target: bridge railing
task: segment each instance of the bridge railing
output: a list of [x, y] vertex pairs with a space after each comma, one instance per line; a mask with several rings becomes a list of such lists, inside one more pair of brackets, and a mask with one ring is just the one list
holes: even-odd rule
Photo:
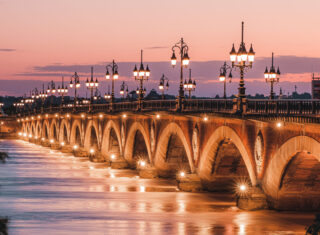
[[[241, 113], [241, 117], [256, 118], [260, 119], [267, 118], [271, 119], [278, 118], [282, 118], [289, 119], [293, 121], [304, 122], [304, 121], [320, 123], [320, 100], [295, 100], [289, 99], [279, 100], [247, 99], [246, 103], [246, 107], [243, 113]], [[129, 111], [133, 112], [138, 111], [177, 111], [177, 100], [141, 100], [143, 101], [121, 102], [116, 102], [112, 104], [108, 103], [104, 104], [94, 104], [90, 107], [92, 112], [118, 112]], [[183, 103], [181, 112], [209, 112], [227, 114], [237, 114], [236, 105], [236, 100], [228, 99], [186, 99]], [[75, 112], [79, 113], [84, 112], [89, 112], [89, 105], [80, 105], [75, 108], [68, 105], [48, 108], [44, 109], [45, 113], [67, 113]], [[36, 109], [32, 110], [28, 110], [19, 114], [23, 116], [28, 115], [33, 115], [41, 113], [41, 109]]]
[[233, 100], [231, 99], [188, 99], [190, 100], [185, 100], [183, 108], [184, 111], [199, 111], [218, 112], [232, 112], [233, 110]]
[[247, 107], [246, 114], [258, 114], [263, 115], [267, 114], [288, 115], [320, 115], [320, 100], [264, 100], [252, 100], [248, 99], [247, 103]]
[[147, 101], [143, 101], [142, 106], [142, 110], [147, 110], [164, 111], [175, 111], [176, 109], [176, 101], [174, 100], [145, 100]]

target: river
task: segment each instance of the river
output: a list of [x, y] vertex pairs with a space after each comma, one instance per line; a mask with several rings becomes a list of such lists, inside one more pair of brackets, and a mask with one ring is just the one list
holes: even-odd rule
[[250, 212], [238, 210], [235, 206], [232, 196], [210, 193], [191, 193], [179, 192], [176, 187], [175, 181], [162, 179], [140, 179], [134, 170], [114, 170], [101, 163], [94, 163], [82, 158], [78, 158], [26, 142], [13, 140], [0, 140], [0, 151], [8, 151], [10, 159], [4, 164], [0, 164], [0, 216], [9, 216], [9, 235], [21, 234], [32, 235], [66, 234], [71, 235], [78, 234], [149, 234], [240, 234], [304, 234], [304, 227], [312, 222], [314, 214], [304, 213], [265, 211]]

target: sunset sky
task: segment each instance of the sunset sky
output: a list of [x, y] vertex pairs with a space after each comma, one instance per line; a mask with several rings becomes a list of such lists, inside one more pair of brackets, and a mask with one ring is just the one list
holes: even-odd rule
[[[320, 72], [320, 50], [319, 41], [320, 37], [319, 0], [278, 0], [260, 1], [252, 0], [234, 1], [200, 0], [196, 1], [186, 0], [163, 0], [159, 1], [143, 0], [53, 0], [0, 0], [1, 37], [0, 42], [0, 95], [21, 95], [51, 79], [60, 81], [62, 74], [67, 81], [75, 70], [79, 72], [83, 80], [87, 77], [91, 65], [95, 66], [96, 75], [101, 81], [101, 93], [105, 92], [108, 83], [103, 78], [104, 66], [114, 58], [119, 64], [120, 79], [116, 86], [118, 90], [122, 80], [128, 81], [130, 89], [135, 89], [137, 85], [131, 76], [134, 63], [139, 63], [140, 48], [145, 50], [144, 59], [150, 66], [152, 76], [147, 85], [147, 89], [156, 88], [161, 74], [165, 73], [170, 79], [170, 94], [176, 94], [179, 75], [177, 68], [171, 69], [170, 64], [171, 48], [182, 36], [190, 47], [189, 53], [193, 74], [199, 85], [196, 91], [196, 95], [214, 96], [222, 93], [222, 85], [217, 79], [219, 68], [224, 60], [229, 60], [229, 53], [233, 42], [238, 47], [240, 41], [241, 21], [245, 21], [245, 40], [247, 47], [253, 42], [257, 60], [252, 71], [247, 74], [247, 93], [253, 94], [257, 92], [267, 94], [270, 89], [263, 79], [264, 66], [270, 66], [270, 59], [272, 51], [276, 54], [275, 64], [280, 66], [282, 72], [281, 83], [275, 88], [277, 93], [280, 86], [286, 91], [294, 91], [294, 85], [298, 85], [298, 92], [310, 91], [311, 72]], [[235, 72], [234, 79], [229, 88], [229, 93], [236, 93], [239, 73]]]

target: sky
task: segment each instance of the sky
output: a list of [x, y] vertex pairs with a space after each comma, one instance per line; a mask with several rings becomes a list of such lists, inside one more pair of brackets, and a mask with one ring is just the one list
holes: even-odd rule
[[[247, 93], [253, 94], [258, 93], [268, 94], [269, 88], [262, 77], [265, 67], [271, 64], [271, 52], [275, 52], [275, 64], [280, 67], [282, 74], [280, 82], [275, 89], [277, 93], [280, 87], [287, 92], [292, 92], [296, 84], [299, 92], [310, 92], [311, 72], [320, 73], [320, 47], [317, 42], [320, 36], [318, 12], [320, 8], [320, 0], [271, 0], [267, 1], [245, 0], [241, 1], [193, 0], [163, 0], [159, 1], [141, 0], [53, 0], [0, 0], [0, 27], [1, 31], [0, 46], [0, 95], [21, 95], [36, 87], [40, 88], [42, 83], [47, 84], [51, 79], [59, 83], [63, 75], [68, 82], [73, 72], [78, 71], [83, 82], [89, 74], [91, 65], [95, 67], [95, 77], [99, 78], [101, 94], [106, 91], [109, 83], [103, 77], [105, 66], [114, 59], [119, 63], [120, 80], [115, 84], [117, 92], [122, 81], [126, 81], [131, 89], [135, 89], [137, 84], [132, 77], [132, 70], [135, 63], [140, 63], [140, 49], [144, 49], [144, 61], [149, 64], [151, 71], [151, 79], [146, 83], [147, 89], [157, 88], [162, 72], [170, 79], [169, 94], [177, 94], [179, 78], [179, 69], [170, 67], [171, 48], [182, 36], [189, 47], [190, 67], [198, 85], [195, 94], [199, 96], [214, 96], [223, 92], [223, 85], [218, 81], [219, 69], [224, 61], [228, 61], [232, 43], [238, 47], [241, 37], [241, 21], [245, 22], [244, 40], [248, 48], [252, 42], [256, 55], [256, 60], [252, 69], [246, 75]], [[228, 93], [237, 93], [239, 73], [234, 70], [232, 83], [228, 84]], [[185, 76], [189, 73], [185, 69]], [[84, 86], [81, 93], [85, 93]]]

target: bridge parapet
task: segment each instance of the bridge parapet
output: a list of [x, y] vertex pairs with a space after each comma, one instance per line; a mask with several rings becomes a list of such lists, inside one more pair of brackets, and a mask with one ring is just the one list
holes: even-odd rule
[[[182, 109], [178, 113], [213, 113], [230, 116], [230, 115], [240, 117], [246, 119], [273, 120], [277, 120], [277, 119], [290, 122], [297, 122], [320, 123], [320, 100], [268, 100], [246, 99], [246, 107], [243, 113], [238, 113], [234, 100], [230, 99], [187, 99], [183, 101]], [[74, 112], [79, 113], [84, 112], [82, 113], [90, 112], [95, 113], [102, 112], [106, 113], [129, 112], [141, 112], [164, 111], [177, 112], [177, 100], [144, 100], [139, 103], [138, 101], [128, 102], [121, 102], [101, 104], [93, 104], [90, 111], [90, 105], [79, 105], [75, 108], [69, 105], [47, 108], [41, 111], [48, 113], [70, 113]], [[36, 115], [42, 113], [38, 108], [33, 110], [25, 110], [18, 114], [21, 116]]]

